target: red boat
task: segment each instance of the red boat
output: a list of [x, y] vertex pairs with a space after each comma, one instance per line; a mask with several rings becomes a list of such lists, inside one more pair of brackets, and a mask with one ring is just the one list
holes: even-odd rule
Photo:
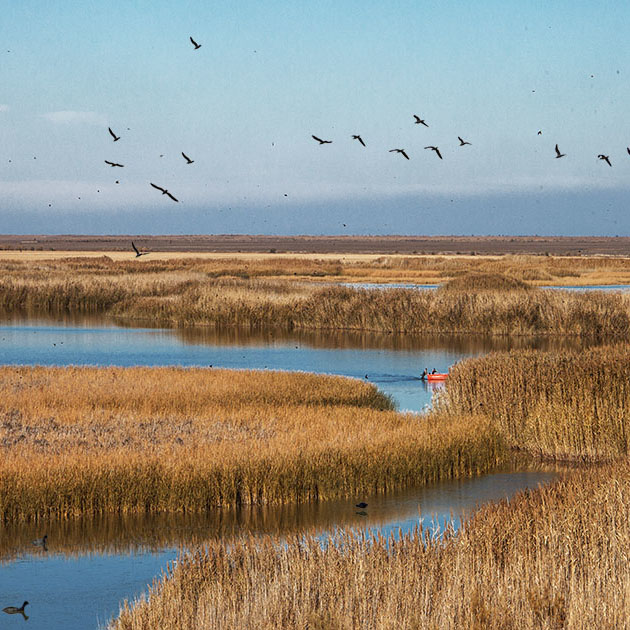
[[429, 382], [433, 382], [444, 381], [447, 379], [448, 375], [447, 373], [436, 373], [430, 374], [430, 373], [426, 375], [426, 380]]

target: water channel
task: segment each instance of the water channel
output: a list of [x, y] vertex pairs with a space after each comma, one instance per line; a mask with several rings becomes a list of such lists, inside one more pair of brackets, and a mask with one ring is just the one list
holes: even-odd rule
[[[226, 539], [244, 532], [282, 534], [307, 531], [322, 534], [342, 525], [384, 532], [409, 531], [418, 525], [443, 527], [447, 520], [460, 518], [481, 503], [509, 497], [520, 490], [548, 482], [559, 473], [550, 469], [502, 471], [477, 478], [442, 483], [383, 496], [361, 497], [369, 506], [362, 515], [352, 501], [334, 501], [278, 508], [258, 507], [216, 511], [200, 516], [107, 517], [4, 528], [0, 530], [0, 608], [27, 600], [28, 627], [32, 630], [88, 630], [102, 626], [117, 613], [122, 599], [138, 597], [176, 556], [179, 549], [218, 537]], [[576, 342], [545, 339], [512, 340], [477, 337], [404, 336], [368, 334], [303, 333], [295, 334], [224, 332], [202, 329], [170, 330], [116, 326], [97, 319], [64, 318], [53, 320], [14, 320], [0, 322], [0, 363], [27, 365], [171, 365], [234, 368], [296, 370], [343, 375], [370, 381], [394, 399], [400, 409], [418, 412], [429, 406], [434, 390], [418, 378], [424, 367], [445, 371], [459, 359], [492, 351], [521, 347], [539, 348], [576, 347]], [[25, 621], [21, 615], [2, 615], [1, 628], [20, 627]], [[48, 551], [33, 546], [30, 541], [48, 533]]]

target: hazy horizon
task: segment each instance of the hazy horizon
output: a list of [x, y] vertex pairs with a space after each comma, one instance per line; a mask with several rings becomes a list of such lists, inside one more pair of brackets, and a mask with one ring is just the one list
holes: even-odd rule
[[[630, 234], [630, 133], [626, 112], [630, 96], [630, 53], [624, 37], [630, 22], [630, 5], [619, 0], [597, 7], [561, 0], [550, 5], [526, 5], [487, 0], [468, 6], [432, 1], [399, 0], [388, 4], [344, 0], [303, 7], [281, 2], [169, 2], [49, 4], [28, 0], [11, 5], [0, 26], [0, 78], [5, 89], [0, 97], [0, 233], [309, 234], [525, 234], [613, 236]], [[165, 187], [180, 201], [176, 204], [149, 184]], [[311, 135], [334, 141], [320, 147]], [[404, 147], [411, 159], [389, 151]], [[444, 160], [424, 146], [438, 146]], [[610, 154], [612, 168], [597, 157]], [[430, 126], [414, 124], [414, 113]], [[556, 160], [555, 144], [566, 156]], [[121, 138], [113, 143], [108, 126]], [[360, 133], [366, 147], [351, 138]], [[460, 146], [458, 135], [473, 145]], [[190, 36], [202, 45], [195, 51]], [[109, 167], [104, 160], [125, 165]], [[188, 165], [181, 152], [195, 161]]]

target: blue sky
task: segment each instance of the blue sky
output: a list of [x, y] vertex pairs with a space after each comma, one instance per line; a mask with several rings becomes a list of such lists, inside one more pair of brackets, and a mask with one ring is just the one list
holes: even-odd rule
[[[41, 233], [518, 234], [629, 234], [630, 147], [630, 48], [627, 44], [630, 2], [526, 2], [347, 2], [57, 2], [5, 0], [0, 32], [0, 233]], [[150, 181], [167, 188], [181, 201], [178, 205], [148, 186]], [[414, 124], [413, 113], [425, 118], [430, 128]], [[444, 160], [422, 147], [437, 144]], [[411, 160], [388, 151], [393, 148], [405, 148]], [[106, 127], [111, 126], [122, 138], [114, 144]], [[367, 145], [364, 149], [350, 136], [360, 132]], [[613, 168], [596, 158], [599, 153], [610, 155]], [[334, 141], [319, 147], [310, 134]], [[125, 164], [121, 170], [107, 167], [105, 159]], [[195, 52], [188, 38], [192, 35], [203, 46]], [[556, 142], [567, 157], [555, 160]], [[459, 148], [457, 135], [473, 143]], [[196, 161], [187, 166], [180, 151]]]

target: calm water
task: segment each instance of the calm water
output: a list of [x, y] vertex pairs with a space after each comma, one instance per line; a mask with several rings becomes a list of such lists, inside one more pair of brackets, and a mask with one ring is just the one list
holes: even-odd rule
[[[443, 483], [390, 495], [296, 506], [218, 510], [200, 517], [110, 517], [0, 529], [0, 608], [27, 600], [28, 627], [32, 630], [82, 630], [96, 628], [117, 613], [122, 599], [138, 597], [177, 554], [179, 548], [218, 538], [226, 539], [244, 531], [282, 534], [308, 530], [321, 533], [346, 525], [385, 532], [409, 531], [421, 521], [426, 527], [434, 521], [442, 525], [453, 516], [456, 520], [480, 503], [514, 495], [517, 491], [549, 481], [558, 473], [538, 470], [498, 473], [470, 480]], [[401, 409], [419, 411], [429, 404], [433, 390], [417, 377], [424, 367], [445, 372], [456, 360], [494, 350], [522, 347], [548, 348], [569, 344], [547, 340], [510, 341], [472, 337], [419, 337], [384, 335], [306, 333], [286, 336], [268, 333], [248, 334], [236, 331], [138, 329], [104, 325], [99, 321], [65, 319], [53, 322], [12, 321], [0, 323], [0, 363], [30, 365], [168, 365], [295, 370], [346, 375], [372, 382], [395, 399]], [[21, 616], [0, 614], [0, 628], [18, 628], [25, 622]], [[47, 553], [30, 545], [30, 541], [47, 533], [50, 539]], [[364, 499], [368, 504], [365, 516], [353, 504]]]
[[19, 321], [0, 323], [0, 363], [27, 365], [146, 365], [150, 366], [167, 365], [302, 371], [342, 375], [372, 382], [393, 398], [400, 410], [422, 411], [430, 402], [436, 386], [418, 379], [424, 368], [446, 373], [450, 366], [461, 359], [491, 351], [523, 347], [543, 349], [553, 347], [574, 347], [582, 344], [574, 340], [526, 339], [514, 340], [466, 336], [417, 336], [316, 333], [288, 334], [265, 333], [249, 334], [233, 330], [221, 332], [201, 329], [172, 330], [166, 329], [126, 328], [79, 320], [34, 323]]

